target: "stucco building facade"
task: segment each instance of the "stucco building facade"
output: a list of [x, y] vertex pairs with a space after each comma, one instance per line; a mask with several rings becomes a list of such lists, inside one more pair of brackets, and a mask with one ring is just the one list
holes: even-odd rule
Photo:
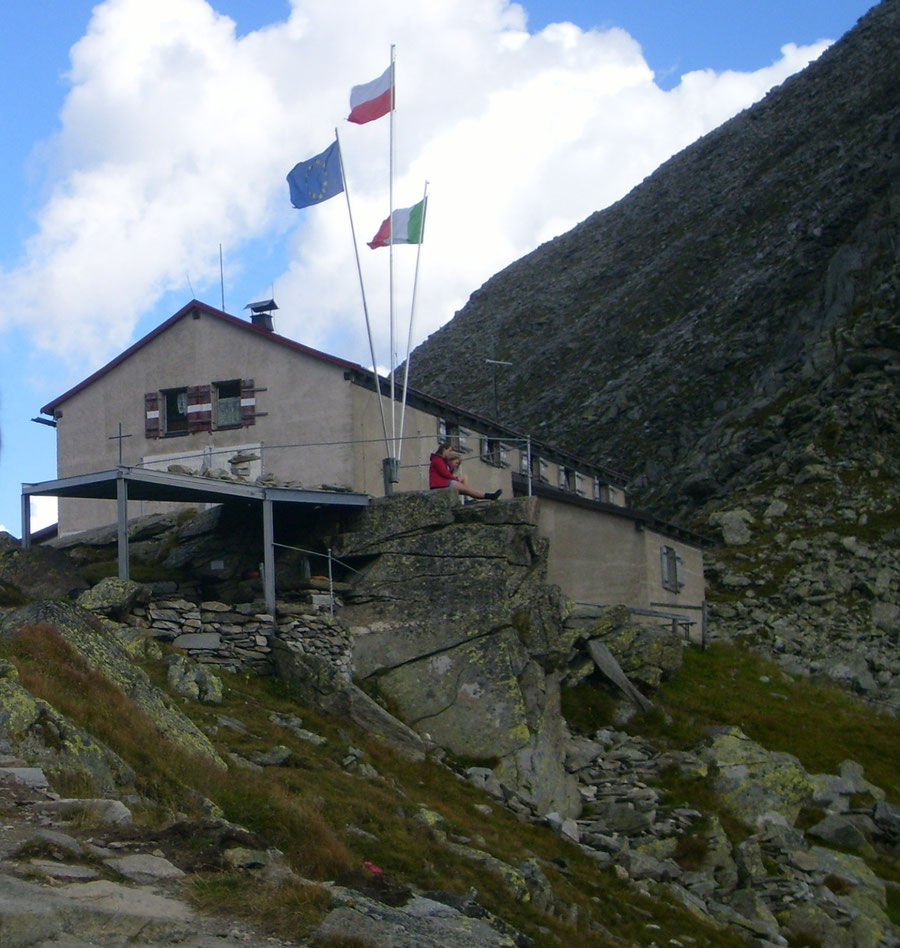
[[[388, 382], [359, 365], [306, 347], [267, 328], [193, 301], [94, 374], [42, 408], [56, 422], [59, 478], [128, 466], [165, 470], [173, 466], [200, 474], [218, 471], [249, 480], [269, 478], [314, 489], [324, 485], [380, 496], [384, 493], [385, 434], [399, 433], [400, 406], [390, 404]], [[428, 489], [428, 458], [440, 440], [449, 439], [464, 457], [463, 469], [472, 485], [487, 492], [502, 487], [505, 497], [532, 492], [539, 497], [539, 529], [550, 541], [549, 577], [574, 601], [627, 604], [640, 610], [673, 610], [697, 620], [704, 596], [702, 556], [698, 538], [629, 507], [622, 477], [472, 413], [417, 392], [409, 392], [394, 492]], [[116, 521], [113, 501], [60, 499], [59, 533], [72, 533]], [[131, 516], [152, 512], [160, 504], [133, 504]]]

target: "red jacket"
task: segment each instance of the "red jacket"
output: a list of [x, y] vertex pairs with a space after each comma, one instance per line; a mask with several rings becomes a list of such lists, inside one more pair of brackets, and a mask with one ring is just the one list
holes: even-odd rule
[[452, 481], [458, 481], [458, 479], [453, 473], [448, 461], [441, 455], [437, 453], [433, 453], [430, 457], [429, 478], [429, 485], [431, 489], [448, 487]]

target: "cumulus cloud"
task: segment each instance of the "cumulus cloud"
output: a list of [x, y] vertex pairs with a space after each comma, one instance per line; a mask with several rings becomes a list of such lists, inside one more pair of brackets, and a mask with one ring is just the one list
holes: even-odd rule
[[[278, 284], [279, 331], [358, 361], [368, 361], [348, 218], [343, 196], [301, 212], [290, 209], [284, 177], [292, 165], [327, 146], [338, 124], [380, 362], [386, 361], [388, 252], [364, 247], [387, 213], [388, 119], [358, 127], [345, 124], [349, 86], [373, 79], [386, 67], [391, 43], [398, 44], [395, 207], [419, 201], [428, 180], [430, 199], [417, 305], [416, 340], [441, 326], [492, 273], [623, 195], [668, 157], [752, 102], [822, 52], [827, 41], [808, 47], [784, 46], [778, 62], [752, 73], [689, 72], [670, 92], [659, 89], [635, 39], [620, 29], [584, 31], [571, 24], [553, 24], [532, 35], [523, 8], [506, 0], [384, 0], [344, 0], [339, 4], [294, 0], [288, 20], [238, 38], [232, 20], [215, 12], [215, 0], [106, 0], [95, 7], [87, 33], [73, 48], [71, 72], [50, 170], [56, 183], [39, 213], [21, 265], [0, 275], [0, 325], [20, 322], [38, 346], [60, 355], [77, 349], [101, 361], [130, 342], [137, 320], [190, 274], [197, 287], [216, 287], [220, 241], [236, 256], [252, 242], [286, 242], [289, 265], [283, 274], [259, 274], [259, 285]], [[398, 326], [408, 319], [415, 247], [394, 248]], [[397, 330], [402, 359], [406, 329]]]

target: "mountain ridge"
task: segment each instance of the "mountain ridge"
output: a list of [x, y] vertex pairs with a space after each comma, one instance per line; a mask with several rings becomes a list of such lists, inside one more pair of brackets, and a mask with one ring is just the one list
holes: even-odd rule
[[[746, 110], [667, 161], [626, 197], [507, 267], [474, 292], [463, 310], [413, 352], [409, 370], [415, 387], [443, 398], [498, 419], [629, 474], [635, 496], [669, 514], [690, 515], [711, 496], [721, 499], [765, 471], [746, 472], [780, 441], [759, 422], [803, 397], [817, 398], [811, 424], [780, 433], [790, 439], [812, 437], [829, 421], [839, 426], [850, 454], [869, 446], [853, 436], [854, 419], [837, 417], [832, 408], [863, 401], [892, 434], [891, 394], [878, 389], [897, 378], [900, 338], [892, 323], [898, 276], [895, 250], [897, 183], [900, 172], [897, 113], [900, 3], [884, 0], [816, 61]], [[483, 362], [487, 358], [513, 362], [503, 373]], [[446, 371], [464, 362], [467, 373]]]

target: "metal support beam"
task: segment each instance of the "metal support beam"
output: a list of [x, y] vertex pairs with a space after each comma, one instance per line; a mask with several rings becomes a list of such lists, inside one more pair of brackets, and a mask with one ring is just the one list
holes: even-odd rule
[[274, 622], [276, 618], [275, 562], [274, 561], [274, 535], [273, 502], [267, 498], [262, 501], [263, 515], [263, 527], [264, 557], [263, 574], [266, 609]]
[[21, 497], [22, 544], [24, 549], [29, 549], [31, 545], [31, 522], [30, 495], [23, 493]]
[[117, 516], [118, 575], [120, 579], [126, 580], [130, 579], [129, 562], [128, 529], [127, 502], [127, 483], [124, 470], [119, 470], [116, 482]]

